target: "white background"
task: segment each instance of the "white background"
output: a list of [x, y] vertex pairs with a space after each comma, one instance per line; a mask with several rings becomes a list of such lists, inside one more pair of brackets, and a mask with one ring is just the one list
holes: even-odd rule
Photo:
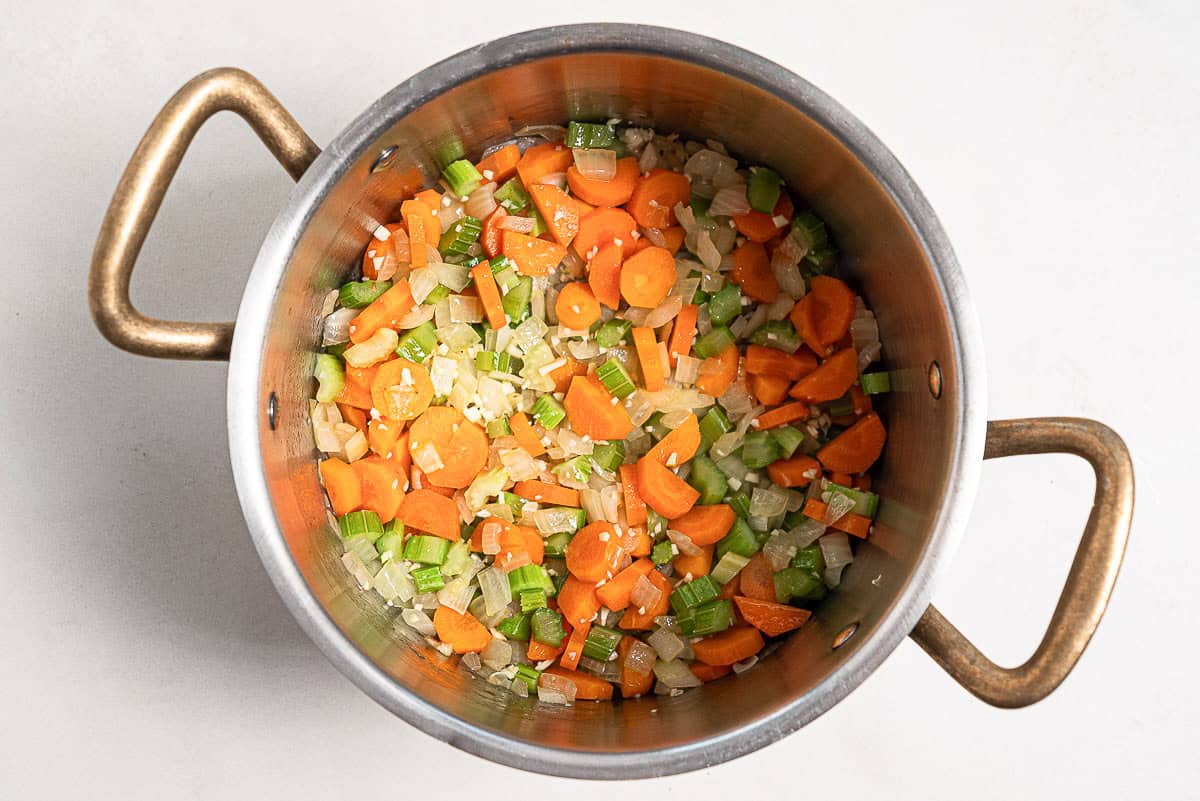
[[[1196, 518], [1198, 231], [1200, 19], [1192, 2], [986, 4], [902, 2], [681, 3], [682, 17], [639, 2], [621, 19], [687, 27], [752, 49], [816, 82], [870, 126], [911, 171], [942, 218], [965, 270], [985, 332], [990, 416], [1080, 415], [1105, 419], [1127, 438], [1139, 472], [1135, 530], [1110, 611], [1082, 662], [1058, 693], [1024, 712], [991, 709], [958, 688], [910, 641], [844, 703], [800, 733], [731, 765], [624, 788], [534, 777], [464, 755], [394, 719], [335, 672], [293, 623], [258, 564], [241, 519], [227, 461], [223, 365], [159, 362], [126, 355], [103, 343], [86, 314], [85, 275], [96, 230], [120, 171], [152, 115], [179, 85], [203, 68], [230, 63], [255, 72], [323, 145], [369, 103], [404, 78], [468, 45], [521, 29], [613, 12], [614, 4], [551, 2], [423, 4], [172, 2], [69, 5], [7, 1], [0, 33], [0, 306], [6, 319], [0, 389], [0, 539], [0, 798], [438, 798], [441, 793], [596, 799], [623, 793], [669, 798], [1197, 798]], [[936, 597], [943, 611], [999, 661], [1017, 663], [1031, 651], [1051, 611], [1089, 505], [1092, 485], [1086, 466], [1065, 456], [989, 463], [965, 542]], [[187, 319], [230, 319], [261, 238], [289, 190], [289, 179], [234, 117], [206, 126], [182, 167], [143, 255], [133, 299], [150, 313]]]

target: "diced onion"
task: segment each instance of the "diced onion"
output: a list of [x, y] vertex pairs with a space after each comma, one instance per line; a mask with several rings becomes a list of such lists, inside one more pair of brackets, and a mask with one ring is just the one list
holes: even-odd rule
[[641, 426], [655, 412], [655, 407], [648, 393], [641, 390], [637, 390], [623, 400], [624, 407], [634, 426]]
[[852, 510], [856, 504], [855, 500], [844, 494], [840, 493], [830, 493], [825, 512], [821, 521], [827, 525], [834, 524]]
[[674, 319], [679, 313], [683, 305], [683, 297], [679, 295], [670, 295], [658, 306], [653, 309], [645, 318], [644, 327], [657, 328]]
[[803, 548], [807, 547], [820, 538], [826, 530], [826, 526], [822, 522], [805, 517], [799, 524], [788, 532], [790, 536], [794, 537], [798, 548]]
[[396, 321], [396, 326], [398, 330], [409, 330], [417, 327], [431, 320], [434, 315], [434, 307], [422, 304], [413, 307]]
[[600, 491], [601, 499], [601, 506], [604, 519], [614, 523], [618, 522], [622, 495], [621, 488], [614, 484], [609, 484]]
[[437, 633], [430, 618], [424, 611], [416, 609], [404, 609], [401, 613], [401, 619], [420, 634], [424, 636], [433, 636]]
[[673, 689], [696, 687], [702, 684], [701, 680], [695, 676], [684, 662], [675, 659], [669, 661], [657, 660], [653, 669], [657, 679], [664, 685]]
[[426, 474], [434, 472], [441, 469], [445, 466], [433, 443], [426, 443], [413, 454], [414, 463]]
[[482, 305], [478, 297], [454, 294], [449, 296], [451, 320], [456, 323], [480, 323], [483, 319], [483, 312]]
[[590, 488], [580, 490], [580, 496], [581, 506], [585, 511], [589, 522], [605, 521], [606, 519], [601, 501], [601, 495], [599, 491]]
[[599, 346], [594, 339], [589, 338], [584, 340], [569, 340], [567, 343], [567, 348], [572, 357], [580, 361], [585, 361], [593, 358], [599, 355]]
[[574, 682], [565, 677], [544, 672], [539, 678], [538, 685], [538, 696], [541, 701], [566, 705], [572, 705], [576, 699], [577, 688]]
[[615, 178], [617, 170], [617, 160], [615, 151], [610, 149], [590, 148], [573, 148], [573, 153], [575, 168], [584, 176], [603, 181], [609, 181]]
[[544, 535], [548, 535], [575, 530], [576, 517], [575, 510], [564, 507], [550, 507], [544, 509], [540, 509], [532, 515], [537, 530]]
[[843, 569], [854, 560], [848, 536], [842, 532], [832, 532], [820, 538], [819, 544], [825, 564], [824, 582], [831, 588], [839, 585]]
[[500, 543], [500, 537], [504, 530], [504, 526], [497, 524], [491, 524], [485, 521], [481, 526], [481, 549], [484, 554], [489, 555], [494, 555], [499, 553], [501, 548]]
[[755, 654], [742, 661], [733, 664], [732, 669], [735, 674], [740, 675], [751, 669], [753, 667], [758, 663], [759, 659], [758, 655]]
[[460, 614], [465, 614], [468, 606], [474, 594], [474, 589], [468, 582], [461, 577], [457, 577], [446, 583], [438, 593], [438, 600], [440, 605], [452, 609]]
[[349, 322], [358, 315], [359, 310], [350, 308], [343, 308], [335, 311], [324, 319], [322, 345], [335, 345], [349, 341]]
[[541, 474], [544, 463], [534, 459], [529, 453], [522, 448], [516, 448], [500, 450], [499, 455], [500, 461], [507, 469], [512, 480], [517, 481], [537, 478]]
[[696, 239], [696, 252], [705, 266], [711, 270], [717, 270], [721, 263], [721, 253], [711, 239], [710, 233], [706, 230], [702, 230], [698, 232]]
[[772, 517], [783, 514], [787, 511], [788, 496], [784, 491], [771, 487], [767, 488], [755, 487], [752, 493], [749, 507], [750, 515], [755, 516]]
[[493, 180], [481, 185], [471, 192], [464, 206], [464, 210], [466, 214], [481, 221], [490, 216], [497, 206], [494, 196], [497, 185]]
[[430, 266], [440, 284], [444, 285], [454, 292], [459, 292], [471, 282], [468, 269], [459, 265], [443, 263], [437, 263]]
[[[643, 575], [635, 584], [631, 592], [630, 601], [635, 608], [651, 608], [656, 605], [661, 598], [662, 590], [652, 581]], [[663, 655], [663, 659], [671, 659], [675, 657]]]
[[566, 172], [552, 172], [544, 175], [535, 181], [539, 184], [556, 186], [559, 188], [565, 188], [567, 184], [567, 176]]
[[677, 547], [680, 552], [687, 556], [697, 556], [702, 552], [702, 548], [694, 543], [692, 539], [682, 532], [668, 529], [667, 534], [668, 539]]
[[648, 675], [653, 669], [657, 655], [654, 648], [639, 640], [635, 640], [629, 649], [624, 659], [623, 668], [639, 675]]
[[747, 214], [751, 209], [747, 196], [746, 187], [743, 183], [726, 187], [717, 191], [712, 200], [709, 210], [710, 216], [729, 216]]
[[767, 558], [773, 570], [781, 570], [789, 566], [793, 557], [799, 549], [798, 538], [791, 531], [774, 530], [764, 544], [762, 550], [763, 555]]
[[675, 373], [675, 379], [678, 383], [686, 385], [694, 384], [698, 378], [702, 360], [689, 356], [681, 354], [677, 356], [677, 361]]
[[415, 303], [420, 305], [439, 284], [437, 275], [432, 267], [413, 269], [409, 275], [409, 287]]

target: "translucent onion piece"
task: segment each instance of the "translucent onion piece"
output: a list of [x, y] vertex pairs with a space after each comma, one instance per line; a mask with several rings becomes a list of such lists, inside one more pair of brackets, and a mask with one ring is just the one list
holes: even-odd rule
[[486, 505], [488, 498], [497, 496], [503, 489], [508, 480], [508, 473], [502, 466], [495, 469], [478, 474], [472, 481], [464, 493], [464, 501], [473, 514]]
[[677, 689], [694, 687], [702, 685], [701, 680], [695, 676], [684, 662], [675, 659], [669, 661], [657, 660], [653, 669], [656, 677], [661, 683], [670, 688]]
[[621, 130], [619, 135], [622, 142], [632, 151], [639, 151], [654, 138], [654, 133], [652, 129], [631, 127]]
[[581, 506], [585, 511], [589, 522], [594, 522], [606, 520], [601, 501], [601, 495], [599, 491], [594, 489], [589, 489], [580, 490], [580, 496]]
[[[788, 498], [787, 505], [787, 511], [792, 512], [797, 511], [804, 506], [806, 498], [803, 493], [793, 490], [785, 490]], [[818, 468], [811, 468], [807, 473], [810, 480], [818, 470]]]
[[750, 515], [755, 516], [771, 517], [784, 514], [787, 510], [789, 497], [786, 492], [772, 487], [767, 488], [755, 487], [752, 493], [749, 507]]
[[753, 425], [755, 420], [766, 411], [766, 406], [755, 406], [741, 418], [734, 432], [740, 433], [744, 435]]
[[431, 619], [424, 611], [415, 609], [406, 609], [401, 612], [401, 619], [420, 634], [424, 636], [434, 636], [436, 632]]
[[537, 510], [532, 516], [537, 530], [544, 535], [549, 535], [562, 532], [574, 530], [576, 519], [575, 510], [568, 508], [551, 507]]
[[358, 315], [359, 310], [350, 308], [343, 308], [335, 311], [324, 319], [322, 345], [335, 345], [349, 341], [349, 322]]
[[609, 661], [601, 661], [584, 656], [580, 659], [579, 668], [608, 681], [620, 682], [621, 672], [620, 664], [617, 660]]
[[623, 664], [624, 668], [639, 675], [648, 675], [653, 669], [657, 655], [654, 648], [639, 640], [635, 640], [626, 655]]
[[729, 416], [734, 419], [739, 419], [755, 408], [754, 400], [750, 394], [746, 383], [743, 379], [739, 379], [730, 385], [724, 394], [717, 400]]
[[499, 553], [501, 548], [500, 543], [500, 536], [505, 528], [499, 525], [480, 524], [483, 525], [481, 537], [481, 549], [484, 554], [489, 555], [494, 555]]
[[801, 546], [798, 545], [799, 538], [791, 531], [774, 530], [763, 545], [762, 552], [770, 563], [773, 570], [781, 570], [789, 566], [792, 559]]
[[[714, 459], [718, 461], [727, 457], [734, 453], [741, 445], [745, 437], [744, 432], [740, 434], [735, 431], [726, 433], [716, 439], [710, 449], [710, 456]], [[742, 475], [737, 477], [741, 479]]]
[[711, 239], [710, 234], [707, 230], [702, 230], [698, 232], [696, 239], [697, 244], [696, 249], [696, 255], [699, 256], [703, 264], [710, 270], [715, 270], [719, 268], [721, 264], [721, 254]]
[[617, 160], [615, 151], [609, 149], [589, 148], [573, 148], [574, 165], [582, 175], [603, 181], [609, 181], [616, 177], [617, 170]]
[[479, 654], [471, 652], [463, 655], [461, 659], [462, 665], [472, 672], [478, 672], [482, 665]]
[[624, 399], [623, 404], [633, 424], [639, 426], [646, 422], [654, 412], [655, 408], [647, 392], [637, 390]]
[[[634, 608], [643, 609], [652, 608], [661, 598], [662, 593], [661, 589], [645, 576], [640, 576], [633, 588], [630, 597], [630, 601]], [[675, 657], [663, 655], [663, 659], [670, 659]]]
[[825, 532], [827, 527], [822, 522], [806, 517], [795, 527], [787, 533], [794, 537], [798, 548], [803, 548], [807, 547], [820, 538]]
[[681, 299], [681, 303], [690, 303], [700, 286], [702, 278], [696, 277], [685, 277], [679, 279], [670, 291], [670, 296], [677, 296]]
[[459, 265], [439, 263], [430, 266], [440, 283], [454, 292], [459, 292], [469, 284], [470, 278], [468, 269]]
[[879, 359], [881, 352], [881, 344], [878, 342], [873, 342], [866, 345], [858, 352], [857, 361], [857, 369], [861, 372], [871, 363]]
[[766, 316], [768, 320], [777, 321], [786, 319], [795, 305], [794, 299], [782, 291], [775, 301], [766, 306]]
[[559, 188], [565, 188], [567, 184], [567, 176], [565, 172], [552, 172], [544, 175], [536, 181], [539, 184], [556, 186]]
[[322, 301], [322, 305], [319, 315], [323, 318], [333, 313], [336, 308], [340, 293], [339, 289], [331, 289], [325, 296]]
[[731, 454], [719, 458], [716, 462], [717, 467], [728, 477], [744, 482], [750, 471], [738, 456]]
[[643, 234], [652, 245], [659, 247], [667, 247], [667, 242], [661, 229], [653, 227], [642, 229]]
[[468, 606], [474, 594], [474, 589], [468, 582], [461, 577], [457, 577], [448, 582], [438, 593], [438, 600], [440, 605], [452, 609], [460, 614], [465, 614]]
[[713, 405], [714, 401], [712, 397], [690, 388], [669, 388], [656, 392], [648, 392], [644, 393], [656, 410], [666, 412], [677, 410], [689, 410], [701, 414], [701, 410]]
[[599, 355], [599, 346], [594, 339], [589, 339], [583, 340], [571, 340], [567, 342], [567, 348], [573, 358], [581, 361], [585, 361], [593, 358]]
[[414, 463], [426, 474], [442, 469], [445, 465], [432, 442], [424, 445], [413, 454]]
[[496, 517], [510, 523], [515, 522], [515, 519], [512, 507], [505, 503], [497, 503], [486, 504], [480, 511], [490, 517]]
[[680, 552], [687, 556], [697, 556], [702, 552], [702, 548], [694, 544], [690, 537], [678, 531], [668, 529], [667, 534], [668, 539], [677, 547]]
[[620, 488], [614, 484], [610, 484], [600, 490], [601, 510], [603, 515], [603, 519], [615, 523], [619, 522], [620, 507], [622, 499], [622, 493]]
[[493, 180], [481, 185], [471, 192], [464, 206], [464, 210], [466, 214], [477, 219], [482, 220], [490, 216], [497, 206], [494, 196], [497, 185]]
[[710, 182], [719, 174], [736, 173], [737, 161], [711, 149], [702, 149], [690, 156], [684, 166], [683, 172], [694, 180], [705, 180]]
[[409, 281], [410, 291], [416, 304], [421, 304], [438, 285], [437, 273], [430, 267], [413, 269], [409, 275]]
[[363, 561], [356, 552], [350, 551], [343, 554], [341, 558], [344, 565], [359, 585], [361, 589], [366, 590], [371, 588], [373, 581], [373, 577]]
[[699, 376], [699, 371], [703, 360], [682, 354], [677, 357], [677, 363], [675, 373], [675, 379], [678, 383], [686, 385], [694, 385]]
[[852, 510], [857, 503], [851, 498], [841, 493], [831, 493], [828, 501], [826, 511], [821, 521], [827, 525], [831, 525], [839, 520]]
[[482, 323], [483, 315], [482, 305], [478, 297], [454, 294], [449, 296], [451, 320], [456, 323]]
[[397, 330], [407, 330], [415, 328], [433, 319], [434, 313], [434, 307], [422, 304], [416, 306], [404, 314], [397, 321]]
[[591, 455], [594, 451], [595, 443], [589, 439], [585, 439], [568, 428], [560, 428], [557, 433], [557, 441], [567, 457], [578, 455]]
[[531, 457], [523, 448], [518, 447], [510, 449], [504, 449], [500, 451], [500, 461], [507, 469], [512, 480], [517, 481], [537, 478], [545, 467], [544, 463]]
[[751, 209], [747, 196], [746, 187], [743, 183], [723, 188], [717, 191], [713, 197], [709, 212], [710, 216], [727, 216], [747, 214]]
[[498, 670], [508, 666], [511, 662], [513, 649], [510, 643], [505, 640], [493, 637], [481, 653], [480, 657], [483, 664], [493, 669]]
[[640, 171], [644, 173], [654, 169], [658, 166], [660, 160], [658, 149], [653, 143], [649, 143], [642, 151], [639, 157], [638, 165]]
[[758, 655], [751, 655], [750, 657], [742, 661], [733, 664], [732, 669], [735, 674], [740, 675], [751, 669], [753, 667], [758, 663], [759, 659]]
[[683, 305], [684, 299], [681, 295], [669, 295], [661, 304], [650, 311], [643, 323], [646, 327], [657, 328], [674, 319], [679, 313]]
[[842, 532], [832, 532], [820, 538], [819, 544], [825, 563], [824, 581], [830, 588], [839, 586], [843, 569], [854, 560], [848, 536]]
[[526, 217], [510, 214], [499, 219], [495, 226], [502, 230], [508, 230], [520, 233], [529, 234], [534, 230], [536, 222], [533, 217]]
[[680, 225], [684, 228], [686, 233], [691, 234], [698, 230], [698, 225], [695, 219], [694, 213], [690, 206], [682, 203], [677, 203], [673, 208], [676, 218]]

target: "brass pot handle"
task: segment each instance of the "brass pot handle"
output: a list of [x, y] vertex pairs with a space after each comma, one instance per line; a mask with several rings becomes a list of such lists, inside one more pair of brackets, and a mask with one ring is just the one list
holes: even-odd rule
[[293, 178], [298, 179], [321, 151], [296, 121], [256, 78], [239, 69], [220, 68], [201, 73], [183, 86], [159, 112], [138, 145], [117, 186], [96, 240], [89, 279], [89, 304], [94, 319], [102, 334], [116, 346], [134, 353], [162, 358], [224, 360], [229, 356], [234, 323], [200, 323], [160, 320], [141, 314], [130, 302], [129, 289], [133, 267], [167, 190], [196, 132], [216, 112], [229, 109], [243, 118]]
[[1012, 709], [1033, 704], [1051, 693], [1069, 674], [1087, 646], [1105, 610], [1116, 581], [1130, 529], [1134, 495], [1133, 468], [1127, 447], [1115, 432], [1098, 421], [1074, 418], [1037, 418], [988, 422], [984, 458], [1043, 453], [1072, 453], [1089, 461], [1095, 473], [1096, 486], [1093, 506], [1064, 587], [1043, 639], [1032, 656], [1017, 668], [1001, 668], [985, 656], [931, 604], [911, 633], [912, 638], [966, 689], [989, 704]]

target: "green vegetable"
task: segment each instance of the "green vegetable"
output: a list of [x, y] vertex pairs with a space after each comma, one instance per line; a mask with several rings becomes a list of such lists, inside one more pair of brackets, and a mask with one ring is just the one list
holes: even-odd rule
[[651, 508], [647, 507], [647, 530], [653, 539], [657, 539], [666, 534], [668, 521]]
[[707, 455], [697, 453], [692, 462], [691, 472], [688, 478], [688, 483], [701, 493], [698, 503], [707, 505], [720, 502], [728, 490], [728, 483], [725, 475]]
[[475, 362], [477, 370], [483, 372], [499, 372], [513, 374], [517, 373], [522, 367], [521, 360], [512, 356], [507, 352], [497, 352], [489, 350], [484, 350], [476, 354]]
[[591, 475], [592, 467], [589, 457], [583, 455], [579, 455], [561, 463], [553, 468], [552, 472], [557, 476], [566, 478], [577, 483], [585, 483]]
[[651, 556], [652, 561], [657, 565], [661, 565], [669, 563], [675, 556], [674, 547], [670, 541], [665, 540], [654, 545], [652, 549]]
[[424, 361], [432, 355], [437, 345], [436, 329], [432, 321], [427, 321], [400, 336], [395, 352], [398, 356], [409, 361], [420, 363]]
[[654, 412], [646, 421], [643, 425], [644, 430], [656, 441], [663, 439], [666, 435], [670, 433], [670, 429], [662, 423], [663, 412]]
[[804, 442], [805, 434], [789, 424], [771, 429], [770, 433], [781, 453], [781, 458], [787, 459], [791, 457], [799, 446]]
[[530, 625], [531, 613], [522, 613], [509, 617], [497, 624], [496, 629], [510, 639], [522, 641], [528, 641], [530, 634]]
[[733, 611], [731, 602], [724, 599], [711, 601], [705, 604], [688, 609], [678, 615], [677, 622], [685, 635], [691, 637], [700, 637], [714, 634], [729, 628], [733, 622]]
[[719, 597], [721, 592], [721, 587], [709, 574], [679, 585], [670, 595], [670, 603], [673, 610], [678, 614], [686, 610], [700, 605]]
[[722, 556], [712, 569], [710, 574], [714, 581], [720, 584], [724, 584], [733, 579], [749, 562], [749, 558], [733, 552], [729, 552]]
[[570, 513], [570, 518], [566, 521], [570, 528], [565, 533], [572, 534], [587, 524], [586, 510], [580, 508], [551, 506], [543, 508], [552, 509], [565, 513]]
[[842, 397], [829, 402], [823, 405], [823, 407], [831, 417], [838, 417], [853, 414], [854, 410], [854, 405], [853, 400], [848, 393]]
[[313, 375], [320, 384], [316, 393], [316, 401], [323, 403], [329, 403], [334, 402], [343, 390], [345, 381], [344, 368], [340, 358], [326, 353], [317, 354]]
[[814, 543], [797, 551], [793, 557], [791, 567], [807, 570], [820, 580], [823, 575], [825, 568], [825, 562], [818, 543]]
[[450, 294], [450, 289], [444, 285], [439, 284], [430, 292], [422, 303], [422, 305], [435, 305], [446, 299]]
[[825, 596], [825, 587], [821, 579], [811, 571], [803, 568], [789, 567], [775, 573], [773, 577], [777, 601], [781, 603], [788, 603], [795, 599], [806, 600], [819, 600]]
[[438, 565], [430, 565], [412, 571], [411, 576], [415, 583], [417, 592], [421, 593], [434, 592], [442, 589], [445, 585], [444, 579]]
[[622, 364], [614, 358], [610, 358], [597, 368], [596, 375], [608, 391], [617, 398], [625, 398], [634, 392], [636, 388], [632, 380]]
[[452, 192], [459, 197], [466, 197], [483, 182], [483, 177], [472, 163], [468, 160], [461, 158], [447, 165], [442, 172]]
[[726, 499], [726, 501], [740, 518], [749, 518], [750, 497], [745, 491], [738, 491]]
[[808, 209], [796, 214], [793, 220], [792, 227], [809, 251], [826, 245], [828, 238], [825, 223]]
[[503, 295], [502, 302], [503, 309], [511, 324], [515, 325], [523, 321], [527, 316], [530, 309], [533, 287], [533, 279], [528, 276], [519, 276], [516, 285]]
[[461, 574], [469, 567], [471, 560], [469, 545], [464, 540], [451, 544], [441, 568], [443, 575], [453, 577]]
[[696, 218], [707, 216], [711, 203], [711, 198], [706, 198], [695, 195], [691, 195], [689, 204]]
[[795, 353], [804, 343], [789, 320], [776, 320], [767, 322], [753, 332], [750, 336], [750, 342], [759, 345], [774, 348], [790, 354]]
[[846, 496], [855, 502], [855, 506], [850, 511], [873, 519], [877, 513], [879, 501], [879, 496], [872, 492], [855, 489], [832, 482], [828, 482], [826, 489], [830, 492]]
[[729, 553], [733, 553], [749, 558], [759, 551], [761, 547], [754, 532], [746, 521], [738, 516], [729, 532], [716, 544], [715, 555], [719, 560]]
[[561, 557], [565, 556], [565, 550], [567, 545], [573, 537], [573, 533], [569, 531], [554, 533], [544, 540], [544, 552], [546, 557]]
[[499, 502], [506, 504], [513, 512], [515, 520], [521, 516], [525, 500], [513, 493], [506, 491], [500, 492]]
[[495, 201], [509, 213], [516, 214], [522, 211], [530, 205], [531, 199], [519, 178], [514, 176], [497, 189], [494, 195]]
[[568, 126], [565, 142], [566, 147], [577, 148], [610, 148], [616, 140], [616, 133], [613, 127], [607, 124], [600, 124], [571, 121]]
[[550, 394], [542, 394], [534, 403], [530, 410], [531, 416], [540, 424], [547, 429], [552, 430], [564, 420], [566, 415], [563, 405]]
[[392, 521], [383, 528], [383, 535], [376, 540], [375, 547], [381, 559], [385, 562], [403, 559], [403, 549], [404, 529], [402, 524], [396, 521]]
[[734, 427], [723, 409], [718, 405], [714, 404], [704, 416], [700, 418], [699, 423], [701, 442], [698, 452], [707, 453], [712, 444], [722, 435], [731, 431]]
[[424, 564], [441, 565], [446, 561], [450, 546], [449, 541], [443, 538], [429, 535], [417, 534], [409, 538], [404, 547], [404, 559]]
[[529, 693], [533, 694], [536, 690], [540, 678], [541, 672], [528, 665], [521, 664], [517, 666], [514, 680], [521, 680], [526, 686]]
[[560, 613], [554, 610], [544, 607], [533, 611], [531, 619], [531, 638], [541, 643], [555, 647], [561, 645], [566, 633], [562, 624], [563, 619]]
[[338, 518], [339, 527], [343, 540], [355, 536], [365, 536], [372, 544], [383, 535], [384, 529], [378, 514], [368, 510], [362, 510], [345, 514]]
[[748, 186], [748, 197], [751, 209], [769, 214], [773, 212], [781, 193], [782, 180], [778, 174], [766, 167], [756, 167], [751, 169], [751, 174]]
[[544, 219], [540, 213], [536, 208], [531, 208], [529, 216], [534, 219], [534, 227], [529, 236], [536, 238], [545, 233], [548, 229]]
[[589, 631], [584, 644], [583, 655], [602, 662], [608, 661], [611, 655], [615, 652], [620, 641], [623, 636], [622, 632], [605, 626], [593, 625]]
[[482, 230], [482, 222], [476, 218], [466, 215], [456, 222], [443, 233], [439, 241], [438, 250], [444, 255], [466, 255], [471, 245], [478, 241]]
[[864, 393], [869, 395], [886, 393], [891, 391], [890, 373], [885, 372], [862, 373], [859, 378], [861, 388]]
[[339, 302], [343, 307], [354, 308], [363, 308], [367, 306], [391, 288], [392, 284], [390, 280], [373, 281], [368, 280], [353, 282], [348, 282], [339, 289]]
[[625, 458], [625, 448], [623, 442], [618, 440], [594, 442], [591, 458], [596, 467], [611, 473], [618, 470]]
[[728, 328], [723, 325], [714, 325], [707, 333], [697, 338], [693, 347], [697, 357], [704, 359], [719, 355], [735, 343], [735, 338]]
[[740, 314], [742, 308], [740, 287], [736, 284], [728, 283], [712, 295], [708, 302], [710, 318], [715, 326], [723, 326], [727, 325]]
[[822, 246], [809, 251], [806, 255], [801, 270], [809, 276], [817, 274], [829, 274], [836, 268], [837, 250], [831, 246]]
[[543, 566], [530, 564], [516, 568], [508, 574], [511, 592], [515, 596], [526, 590], [543, 590], [549, 595], [554, 594], [553, 585], [547, 572]]
[[490, 439], [495, 439], [500, 437], [512, 435], [512, 431], [507, 418], [498, 418], [487, 422], [486, 427], [486, 433]]
[[780, 458], [780, 449], [769, 431], [755, 431], [747, 434], [741, 449], [740, 459], [748, 468], [755, 469], [763, 468]]
[[595, 338], [598, 345], [603, 348], [612, 348], [619, 344], [630, 333], [632, 326], [632, 322], [624, 319], [614, 318], [600, 325], [595, 334]]
[[530, 589], [524, 590], [519, 593], [519, 598], [522, 612], [532, 612], [537, 609], [547, 607], [547, 597], [544, 589]]

